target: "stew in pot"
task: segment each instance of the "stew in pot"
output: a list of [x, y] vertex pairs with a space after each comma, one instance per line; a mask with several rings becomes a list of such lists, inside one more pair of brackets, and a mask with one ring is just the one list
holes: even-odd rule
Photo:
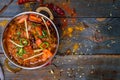
[[44, 64], [50, 58], [54, 55], [56, 47], [58, 42], [57, 41], [57, 35], [55, 29], [51, 23], [50, 22], [50, 21], [39, 15], [30, 13], [32, 14], [27, 14], [21, 15], [13, 19], [7, 27], [7, 29], [5, 31], [6, 34], [4, 35], [3, 40], [4, 45], [6, 45], [6, 48], [8, 52], [7, 55], [9, 55], [12, 60], [18, 64], [22, 66], [31, 67], [32, 67]]

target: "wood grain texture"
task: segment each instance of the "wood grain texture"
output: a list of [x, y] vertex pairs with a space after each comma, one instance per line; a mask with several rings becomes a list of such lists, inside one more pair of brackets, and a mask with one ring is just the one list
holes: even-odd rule
[[[80, 56], [66, 56], [62, 57], [60, 56], [56, 56], [53, 61], [52, 64], [46, 67], [40, 68], [42, 69], [32, 70], [23, 70], [15, 74], [13, 73], [8, 72], [4, 66], [3, 69], [4, 67], [5, 76], [5, 80], [119, 80], [120, 76], [120, 64], [117, 63], [120, 63], [120, 55], [93, 55], [95, 56], [87, 55], [82, 55]], [[2, 55], [0, 55], [0, 61], [1, 61], [6, 58]]]
[[[68, 21], [68, 27], [66, 27], [66, 29], [69, 27], [78, 25], [78, 23], [82, 21], [86, 23], [88, 26], [86, 30], [87, 31], [79, 32], [77, 33], [82, 34], [88, 34], [90, 35], [91, 31], [94, 27], [96, 29], [99, 24], [100, 30], [101, 28], [104, 33], [104, 35], [106, 35], [109, 37], [116, 36], [117, 39], [114, 40], [118, 43], [116, 43], [113, 41], [109, 40], [102, 43], [95, 43], [94, 48], [95, 48], [94, 53], [94, 54], [88, 51], [88, 53], [86, 53], [90, 55], [83, 54], [85, 55], [71, 55], [59, 56], [58, 57], [59, 53], [63, 53], [65, 52], [63, 49], [63, 51], [59, 49], [58, 51], [59, 51], [53, 60], [51, 65], [44, 67], [40, 69], [34, 70], [23, 70], [18, 73], [15, 74], [7, 71], [4, 65], [5, 56], [2, 54], [0, 54], [0, 64], [1, 62], [4, 70], [5, 78], [5, 80], [119, 80], [120, 78], [120, 57], [119, 53], [120, 53], [119, 37], [118, 37], [120, 32], [119, 28], [120, 24], [119, 25], [120, 19], [119, 20], [120, 14], [120, 0], [60, 0], [46, 0], [44, 1], [48, 3], [61, 4], [65, 2], [69, 2], [72, 9], [73, 7], [78, 15], [74, 18], [66, 14], [67, 15], [66, 18]], [[23, 12], [28, 10], [24, 8], [24, 5], [18, 5], [16, 4], [17, 0], [14, 0], [14, 1], [7, 9], [4, 13], [0, 14], [0, 21], [5, 20], [10, 20], [11, 18], [12, 17], [19, 13]], [[96, 21], [96, 17], [107, 17], [107, 20], [103, 21], [105, 22], [100, 22]], [[87, 37], [85, 40], [88, 40], [83, 42], [86, 44], [90, 44], [90, 46], [92, 41], [93, 43], [93, 39]], [[55, 16], [55, 17], [58, 22], [57, 24], [56, 22], [57, 27], [62, 25], [59, 22], [60, 17], [59, 16]], [[84, 38], [78, 39], [77, 37], [81, 37], [81, 35], [76, 36], [77, 40], [73, 38], [71, 39], [75, 42], [79, 41]], [[2, 8], [3, 7], [7, 0], [1, 0], [5, 2], [0, 3], [0, 8]], [[38, 3], [37, 3], [33, 5], [31, 5], [33, 9], [34, 11], [38, 5]], [[112, 48], [107, 48], [111, 46], [109, 45], [105, 46], [103, 45], [109, 43], [113, 43]], [[0, 27], [0, 37], [2, 32], [4, 28]], [[71, 24], [72, 19], [76, 19], [76, 22]], [[87, 50], [84, 45], [83, 49], [85, 49], [82, 51], [87, 51]], [[3, 51], [1, 47], [0, 48], [0, 52], [3, 53]], [[104, 48], [107, 49], [107, 54], [104, 50]], [[99, 55], [95, 53], [98, 53], [103, 55]], [[117, 54], [115, 55], [108, 55], [110, 54]], [[110, 31], [106, 30], [109, 29], [110, 29]], [[91, 43], [87, 43], [88, 41]], [[112, 26], [113, 28], [109, 27]], [[91, 35], [95, 35], [93, 34], [91, 34]], [[65, 38], [64, 38], [65, 40], [67, 39]], [[0, 44], [1, 46], [1, 42]]]
[[[72, 9], [73, 8], [74, 8], [77, 14], [76, 18], [77, 17], [120, 17], [120, 0], [89, 0], [91, 1], [87, 0], [60, 0], [62, 1], [56, 0], [45, 0], [45, 3], [52, 3], [56, 4], [61, 3], [61, 4], [65, 2], [69, 2]], [[17, 0], [14, 0], [14, 1], [7, 9], [4, 13], [0, 14], [0, 17], [10, 17], [15, 15], [19, 13], [25, 11], [29, 11], [23, 7], [25, 6], [23, 5], [19, 5], [17, 4]], [[33, 8], [34, 11], [37, 7], [38, 5], [38, 3], [35, 4], [30, 6]], [[6, 2], [8, 0], [6, 0], [2, 2], [4, 4], [0, 4], [0, 8], [2, 8]], [[71, 17], [67, 15], [69, 14], [66, 13], [67, 17], [69, 17]]]

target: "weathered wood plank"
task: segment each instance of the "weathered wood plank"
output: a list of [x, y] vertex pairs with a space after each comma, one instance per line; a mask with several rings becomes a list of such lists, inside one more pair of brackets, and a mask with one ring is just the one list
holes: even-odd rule
[[[5, 80], [119, 80], [120, 76], [120, 55], [88, 55], [82, 55], [78, 56], [56, 56], [56, 59], [55, 57], [52, 63], [54, 63], [50, 65], [41, 69], [33, 70], [23, 70], [15, 74], [13, 73], [8, 72], [4, 66], [3, 69], [4, 67], [5, 76]], [[2, 61], [6, 58], [1, 54], [0, 55], [0, 61], [4, 62]], [[54, 66], [55, 65], [57, 66]]]
[[[4, 66], [4, 60], [5, 58], [2, 53], [1, 55], [0, 53], [0, 63], [2, 63], [4, 69], [5, 75], [5, 80], [119, 80], [120, 78], [120, 55], [109, 55], [110, 54], [118, 54], [120, 53], [119, 36], [119, 26], [120, 26], [119, 22], [120, 22], [119, 18], [107, 18], [105, 21], [101, 22], [96, 21], [96, 18], [87, 18], [90, 17], [120, 17], [120, 0], [90, 0], [92, 1], [86, 0], [60, 0], [62, 1], [56, 0], [47, 0], [45, 1], [49, 3], [51, 2], [55, 4], [60, 4], [67, 1], [70, 2], [70, 6], [76, 10], [77, 16], [74, 16], [77, 18], [69, 18], [72, 17], [68, 15], [66, 16], [68, 20], [68, 27], [66, 27], [66, 31], [68, 28], [69, 27], [74, 27], [79, 24], [82, 20], [84, 22], [89, 26], [82, 32], [77, 32], [80, 34], [89, 34], [90, 36], [90, 33], [93, 28], [96, 29], [101, 30], [104, 35], [111, 37], [113, 36], [116, 37], [114, 42], [114, 40], [109, 40], [102, 43], [95, 43], [95, 45], [93, 45], [94, 40], [89, 38], [85, 39], [88, 42], [84, 41], [82, 41], [86, 44], [88, 44], [95, 46], [93, 47], [97, 50], [93, 50], [95, 54], [99, 52], [99, 54], [108, 54], [108, 55], [75, 55], [59, 56], [58, 57], [59, 53], [64, 53], [65, 51], [64, 49], [63, 51], [59, 49], [57, 54], [58, 54], [54, 59], [51, 65], [48, 66], [41, 69], [33, 70], [23, 70], [20, 72], [15, 74], [13, 73], [8, 72]], [[1, 19], [0, 20], [4, 20], [5, 16], [7, 20], [19, 13], [27, 10], [24, 9], [24, 5], [19, 6], [19, 5], [16, 4], [17, 0], [14, 0], [14, 1], [7, 9], [3, 14], [0, 14]], [[78, 41], [78, 42], [82, 40], [77, 37], [81, 37], [80, 35], [76, 36], [77, 40], [72, 37], [71, 40], [75, 41], [74, 42]], [[83, 51], [88, 51], [88, 53], [86, 54], [93, 54], [93, 52], [89, 52], [85, 45], [83, 48], [84, 48]], [[0, 2], [0, 8], [2, 8], [6, 2], [2, 2], [1, 4]], [[76, 21], [74, 24], [70, 22], [74, 19], [76, 19]], [[55, 18], [59, 18], [57, 19], [58, 21], [60, 20], [59, 16], [55, 16]], [[0, 27], [0, 34], [3, 29], [4, 28]], [[56, 23], [57, 26], [61, 25], [61, 23]], [[38, 5], [34, 5], [34, 10], [37, 6]], [[0, 52], [1, 52], [4, 53], [3, 52], [0, 48]], [[104, 48], [108, 49], [105, 51]], [[106, 45], [109, 43], [110, 43], [110, 45]], [[8, 1], [6, 0], [1, 0], [4, 1]], [[85, 18], [80, 18], [80, 17], [84, 17]], [[110, 31], [106, 30], [109, 29], [110, 29]], [[69, 38], [66, 39], [68, 39], [70, 40], [70, 36]], [[112, 42], [112, 46], [110, 46], [111, 44]], [[67, 38], [62, 38], [64, 39], [67, 40], [65, 39]], [[110, 27], [111, 25], [112, 27], [112, 28]], [[95, 35], [93, 34], [91, 34], [91, 35]], [[69, 45], [67, 44], [66, 44], [67, 46]], [[82, 51], [81, 48], [80, 51]], [[79, 50], [78, 53], [80, 53]]]
[[[45, 3], [48, 3], [61, 4], [61, 5], [67, 2], [70, 3], [70, 7], [75, 9], [75, 10], [77, 14], [76, 18], [77, 17], [120, 17], [120, 1], [118, 0], [89, 0], [91, 1], [87, 0], [60, 0], [62, 1], [56, 0], [45, 0]], [[3, 14], [0, 14], [0, 17], [4, 17], [2, 16], [6, 17], [9, 16], [7, 17], [13, 16], [21, 12], [26, 11], [28, 10], [26, 9], [25, 9], [24, 5], [19, 5], [17, 4], [17, 0], [14, 0], [14, 1], [7, 9]], [[7, 0], [6, 0], [1, 3], [3, 4], [0, 4], [0, 8], [5, 5]], [[36, 4], [32, 5], [31, 5], [33, 9], [34, 11], [38, 5]], [[66, 16], [69, 17], [68, 13], [66, 13]]]

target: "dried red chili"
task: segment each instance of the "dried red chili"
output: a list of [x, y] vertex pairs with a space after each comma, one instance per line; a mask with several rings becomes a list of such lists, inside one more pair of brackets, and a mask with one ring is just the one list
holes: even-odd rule
[[43, 0], [18, 0], [18, 4], [20, 4], [18, 5], [30, 2], [38, 2], [43, 3]]
[[54, 11], [58, 14], [64, 16], [62, 15], [66, 15], [65, 14], [64, 10], [60, 8], [60, 7], [55, 5], [51, 3], [49, 4], [46, 5], [46, 6]]

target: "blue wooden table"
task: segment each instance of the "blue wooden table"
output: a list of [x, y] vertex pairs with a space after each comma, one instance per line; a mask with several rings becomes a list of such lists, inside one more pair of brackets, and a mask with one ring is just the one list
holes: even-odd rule
[[[48, 3], [52, 3], [61, 7], [64, 3], [67, 3], [71, 6], [69, 7], [75, 9], [76, 15], [77, 16], [72, 16], [67, 13], [64, 9], [66, 16], [59, 16], [55, 14], [54, 16], [56, 21], [54, 21], [59, 31], [60, 37], [60, 45], [57, 54], [53, 60], [52, 64], [48, 66], [41, 69], [33, 70], [23, 70], [15, 74], [7, 71], [4, 65], [5, 56], [3, 55], [3, 51], [0, 45], [0, 62], [2, 63], [4, 71], [5, 76], [5, 80], [119, 80], [120, 78], [120, 0], [90, 0], [92, 1], [87, 0], [83, 1], [84, 0], [61, 0], [59, 3], [59, 0], [48, 0], [50, 1], [44, 0], [44, 4]], [[9, 20], [14, 16], [19, 13], [30, 10], [35, 11], [35, 9], [39, 6], [38, 2], [31, 5], [27, 4], [28, 8], [23, 5], [19, 5], [17, 4], [17, 0], [14, 0], [7, 8], [4, 12], [0, 14], [0, 35], [4, 29], [4, 27], [1, 23]], [[67, 22], [67, 26], [66, 26], [63, 31], [60, 26], [62, 26], [62, 22], [59, 22], [61, 18], [63, 18], [68, 21]], [[10, 0], [0, 0], [3, 3], [0, 3], [0, 9]], [[69, 31], [69, 29], [72, 29], [72, 32], [68, 33], [64, 33]], [[75, 19], [75, 21], [73, 24], [73, 19]]]

